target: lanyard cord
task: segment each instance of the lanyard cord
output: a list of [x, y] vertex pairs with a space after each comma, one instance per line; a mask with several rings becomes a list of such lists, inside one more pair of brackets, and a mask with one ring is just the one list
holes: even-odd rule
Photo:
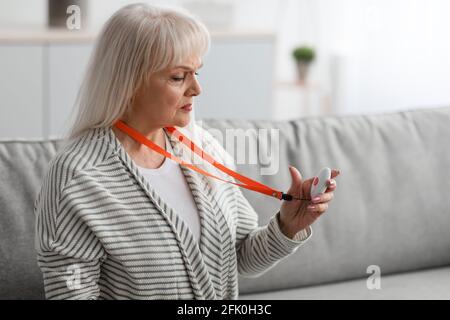
[[166, 151], [134, 129], [130, 127], [120, 120], [119, 120], [113, 125], [124, 132], [134, 139], [166, 157], [171, 159], [184, 166], [201, 174], [244, 188], [264, 194], [282, 200], [290, 201], [294, 199], [301, 200], [290, 195], [269, 187], [263, 184], [242, 175], [226, 167], [214, 159], [214, 158], [198, 147], [193, 142], [174, 127], [166, 127], [167, 132], [171, 135], [174, 135], [178, 140], [189, 148], [203, 159], [212, 165], [243, 183], [237, 183], [220, 178], [201, 169], [190, 163], [184, 161]]

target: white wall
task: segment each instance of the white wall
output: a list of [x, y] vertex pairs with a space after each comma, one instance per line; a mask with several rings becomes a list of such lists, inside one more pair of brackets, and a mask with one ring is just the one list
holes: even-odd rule
[[0, 0], [0, 28], [19, 27], [24, 27], [29, 26], [36, 27], [36, 26], [40, 27], [44, 25], [47, 18], [47, 0]]
[[320, 0], [321, 8], [320, 12], [324, 12], [321, 32], [323, 52], [328, 52], [328, 59], [334, 55], [338, 55], [343, 63], [341, 77], [346, 84], [344, 97], [340, 106], [342, 112], [376, 112], [384, 110], [404, 109], [429, 106], [450, 105], [450, 90], [446, 89], [450, 81], [450, 44], [448, 40], [450, 2], [443, 0], [398, 0], [394, 1], [382, 0], [343, 0], [339, 1]]
[[[227, 0], [235, 4], [234, 27], [238, 29], [276, 31], [277, 35], [276, 64], [275, 78], [279, 81], [289, 81], [295, 79], [295, 68], [290, 54], [293, 47], [298, 44], [309, 43], [318, 49], [318, 58], [313, 67], [312, 79], [320, 83], [327, 91], [332, 91], [336, 108], [339, 113], [373, 112], [443, 105], [450, 105], [450, 90], [446, 87], [450, 80], [450, 44], [448, 40], [450, 1], [443, 0], [256, 0]], [[2, 0], [0, 4], [0, 26], [14, 26], [23, 24], [44, 25], [46, 17], [46, 0]], [[134, 1], [126, 0], [96, 0], [90, 2], [89, 21], [93, 27], [99, 27], [118, 7]], [[183, 0], [145, 1], [145, 2], [169, 5], [181, 5]]]

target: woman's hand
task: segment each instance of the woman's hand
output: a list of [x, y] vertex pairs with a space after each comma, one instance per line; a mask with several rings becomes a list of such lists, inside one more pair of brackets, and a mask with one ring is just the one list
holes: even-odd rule
[[291, 166], [289, 168], [292, 179], [292, 183], [290, 188], [287, 193], [304, 200], [299, 200], [283, 201], [280, 211], [280, 229], [286, 236], [292, 239], [296, 233], [308, 227], [320, 216], [327, 210], [328, 204], [333, 198], [334, 194], [333, 193], [336, 188], [336, 183], [334, 179], [336, 177], [340, 174], [339, 170], [333, 169], [331, 174], [331, 178], [327, 182], [327, 190], [322, 194], [318, 196], [318, 200], [311, 199], [310, 191], [314, 178], [303, 181], [300, 173], [295, 167]]

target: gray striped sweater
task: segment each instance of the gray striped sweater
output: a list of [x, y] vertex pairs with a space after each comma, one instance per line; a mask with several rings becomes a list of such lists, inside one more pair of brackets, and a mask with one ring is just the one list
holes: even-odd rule
[[[283, 235], [279, 228], [277, 212], [266, 226], [258, 227], [258, 216], [237, 186], [225, 183], [212, 187], [205, 177], [184, 167], [182, 169], [197, 205], [201, 221], [201, 237], [198, 244], [184, 222], [158, 195], [142, 175], [115, 135], [111, 128], [96, 128], [88, 131], [61, 150], [52, 160], [35, 203], [36, 225], [36, 247], [38, 263], [43, 273], [46, 299], [238, 299], [238, 274], [251, 277], [258, 276], [295, 251], [311, 236], [311, 229], [301, 231], [292, 240]], [[211, 135], [205, 134], [204, 150], [220, 161], [225, 151]], [[183, 145], [175, 138], [169, 136], [174, 154], [188, 161], [182, 149]]]

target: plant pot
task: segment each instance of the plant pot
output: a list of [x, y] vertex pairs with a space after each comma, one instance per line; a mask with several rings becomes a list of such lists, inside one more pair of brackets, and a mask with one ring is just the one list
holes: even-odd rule
[[297, 61], [297, 69], [298, 79], [300, 83], [301, 84], [305, 84], [309, 73], [310, 66], [310, 62], [301, 61]]

